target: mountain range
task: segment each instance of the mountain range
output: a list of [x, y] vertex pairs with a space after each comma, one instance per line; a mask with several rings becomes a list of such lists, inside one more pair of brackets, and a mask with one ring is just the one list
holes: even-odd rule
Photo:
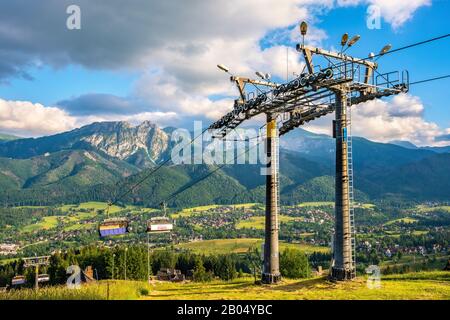
[[[264, 178], [260, 173], [261, 165], [227, 165], [219, 170], [214, 166], [204, 164], [196, 165], [175, 165], [170, 162], [151, 174], [157, 165], [168, 160], [175, 143], [172, 139], [173, 128], [162, 128], [148, 121], [135, 126], [125, 122], [106, 122], [94, 123], [71, 131], [49, 136], [25, 139], [12, 136], [0, 135], [0, 200], [6, 205], [29, 204], [52, 204], [96, 200], [107, 201], [119, 197], [121, 201], [154, 206], [175, 192], [177, 197], [171, 197], [169, 205], [180, 206], [214, 203], [225, 203], [249, 201], [263, 201], [265, 193]], [[380, 143], [353, 136], [353, 151], [355, 198], [362, 202], [370, 199], [439, 200], [449, 200], [450, 191], [450, 150], [446, 148], [420, 148], [404, 142]], [[280, 172], [281, 200], [286, 203], [319, 200], [334, 200], [334, 139], [326, 135], [315, 134], [298, 128], [280, 139]], [[139, 186], [128, 192], [129, 188], [135, 184]], [[212, 170], [216, 171], [204, 179]]]

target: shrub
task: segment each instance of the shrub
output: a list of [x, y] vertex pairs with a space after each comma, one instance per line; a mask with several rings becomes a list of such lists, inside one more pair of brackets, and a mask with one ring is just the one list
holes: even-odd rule
[[146, 288], [140, 288], [139, 290], [139, 294], [142, 296], [148, 296], [149, 294], [149, 290]]
[[288, 249], [290, 248], [284, 250], [280, 256], [280, 271], [283, 276], [289, 278], [305, 278], [310, 276], [310, 269], [308, 259], [306, 255], [302, 252], [298, 250], [294, 249]]

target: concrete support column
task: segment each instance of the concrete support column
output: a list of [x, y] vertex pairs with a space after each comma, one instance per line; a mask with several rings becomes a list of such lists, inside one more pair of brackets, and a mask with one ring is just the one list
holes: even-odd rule
[[39, 266], [40, 265], [36, 264], [35, 269], [35, 283], [34, 287], [36, 291], [37, 290], [39, 289], [39, 281], [38, 283], [39, 275]]
[[266, 174], [266, 200], [265, 223], [264, 263], [263, 267], [262, 282], [267, 284], [280, 282], [281, 278], [279, 270], [279, 245], [278, 234], [279, 230], [278, 215], [279, 202], [278, 161], [278, 131], [275, 117], [268, 114], [267, 117], [267, 122], [266, 155], [268, 160]]
[[333, 246], [333, 263], [331, 271], [331, 278], [334, 280], [349, 280], [355, 277], [355, 266], [353, 266], [352, 257], [350, 214], [349, 183], [348, 166], [347, 133], [347, 117], [346, 113], [347, 103], [347, 96], [345, 88], [336, 92], [335, 130], [336, 146], [336, 164], [335, 187], [335, 230]]

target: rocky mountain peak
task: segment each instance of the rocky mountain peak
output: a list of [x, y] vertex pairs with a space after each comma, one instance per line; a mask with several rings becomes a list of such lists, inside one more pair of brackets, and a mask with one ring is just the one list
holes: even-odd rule
[[157, 125], [149, 120], [144, 120], [143, 122], [137, 125], [137, 127], [153, 127], [151, 128], [159, 127]]
[[135, 126], [126, 121], [116, 122], [112, 122], [96, 123], [92, 124], [94, 130], [87, 130], [91, 133], [83, 137], [79, 140], [86, 142], [95, 148], [109, 155], [119, 159], [128, 161], [139, 166], [145, 166], [150, 164], [159, 162], [168, 148], [170, 139], [169, 135], [161, 129], [155, 124], [147, 120]]
[[20, 158], [24, 159], [49, 153], [57, 152], [63, 150], [89, 150], [100, 151], [112, 157], [143, 167], [157, 163], [163, 159], [167, 153], [169, 147], [170, 137], [170, 133], [167, 133], [151, 121], [145, 121], [139, 124], [135, 125], [125, 121], [109, 121], [107, 122], [96, 122], [71, 131], [38, 138], [26, 139], [19, 139], [12, 141], [3, 141], [0, 145], [0, 157]]

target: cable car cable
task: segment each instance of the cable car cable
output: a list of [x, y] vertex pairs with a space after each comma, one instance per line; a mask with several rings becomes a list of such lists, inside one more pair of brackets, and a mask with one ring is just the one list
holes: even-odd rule
[[[359, 62], [365, 60], [383, 56], [393, 53], [397, 52], [417, 46], [431, 42], [437, 41], [445, 38], [450, 37], [450, 34], [445, 34], [440, 36], [429, 39], [422, 41], [414, 43], [395, 49], [393, 49], [383, 54], [379, 53], [375, 55], [369, 56], [365, 58], [355, 60], [352, 62]], [[338, 67], [343, 65], [347, 62], [342, 62], [338, 64], [335, 66]]]
[[[204, 176], [198, 179], [192, 183], [182, 188], [171, 195], [164, 200], [165, 203], [179, 195], [202, 181], [203, 181], [225, 166], [231, 164], [226, 162], [225, 163], [220, 165], [213, 170]], [[241, 153], [236, 155], [233, 160], [233, 161], [237, 159], [240, 156], [247, 153], [255, 147], [259, 145], [258, 144], [254, 144], [253, 146]]]
[[424, 83], [432, 81], [444, 79], [446, 78], [450, 78], [450, 74], [448, 75], [440, 76], [432, 78], [421, 80], [409, 83], [409, 85], [413, 85], [417, 84]]
[[[111, 206], [115, 204], [121, 199], [130, 193], [137, 187], [140, 185], [149, 178], [166, 164], [171, 161], [171, 158], [168, 158], [155, 168], [152, 170], [130, 188], [126, 191], [121, 194], [117, 197], [116, 196], [115, 200], [109, 203], [108, 206]], [[195, 137], [187, 144], [183, 147], [183, 149], [190, 145], [198, 138], [204, 134], [208, 129], [209, 128], [205, 128], [200, 134]]]
[[377, 54], [374, 56], [372, 57], [375, 57], [389, 54], [403, 50], [417, 46], [431, 42], [437, 41], [450, 36], [450, 34], [446, 34], [441, 36], [436, 37], [426, 40], [408, 45], [395, 49], [389, 51], [383, 54]]
[[[108, 208], [113, 205], [117, 203], [117, 201], [121, 199], [133, 191], [137, 187], [149, 178], [172, 159], [168, 158], [155, 168], [146, 175], [125, 192], [121, 194], [113, 201], [108, 204]], [[450, 34], [447, 34], [440, 36], [429, 39], [415, 43], [398, 48], [382, 54], [380, 53], [360, 60], [360, 61], [385, 55], [400, 51], [417, 46], [449, 37]], [[166, 201], [173, 198], [192, 187], [198, 183], [206, 179], [229, 163], [224, 163], [200, 179], [176, 192], [166, 199]], [[413, 85], [446, 78], [450, 77], [450, 75], [443, 76], [409, 83]], [[202, 133], [192, 139], [184, 148], [192, 144], [196, 139], [204, 134], [209, 128], [205, 128]], [[254, 146], [244, 152], [246, 153], [255, 146]], [[235, 158], [240, 155], [239, 153]]]
[[[222, 168], [229, 163], [224, 163], [203, 177], [189, 185], [176, 192], [167, 198], [164, 202], [166, 203], [170, 200], [204, 180]], [[125, 192], [115, 199], [115, 201], [110, 203], [110, 205], [114, 205], [117, 201], [125, 196], [131, 192], [146, 180], [163, 166], [171, 160], [167, 159], [156, 168], [147, 175], [133, 186]], [[393, 52], [405, 49], [412, 47], [429, 42], [441, 39], [450, 36], [449, 34], [443, 36], [427, 40], [417, 43], [413, 44], [391, 51]], [[431, 81], [442, 80], [440, 79], [450, 78], [450, 75], [442, 76], [423, 80], [412, 82], [408, 85], [413, 85], [421, 83], [425, 83]], [[208, 129], [206, 128], [197, 136], [190, 141], [184, 148], [193, 143], [196, 139], [204, 134]], [[239, 156], [248, 152], [256, 146], [258, 145], [256, 144], [250, 148], [242, 153], [235, 156], [233, 160], [234, 160]], [[259, 136], [255, 137], [252, 137], [253, 139], [261, 137]]]
[[[202, 181], [203, 181], [209, 177], [222, 168], [230, 163], [225, 162], [217, 167], [212, 171], [211, 171], [207, 174], [201, 178], [186, 186], [175, 192], [164, 200], [162, 203], [166, 203], [170, 200], [194, 186]], [[260, 144], [254, 144], [254, 145], [250, 147], [243, 152], [236, 155], [233, 159], [233, 161], [237, 159], [240, 156], [246, 154], [255, 147], [259, 145]], [[266, 125], [262, 126], [263, 127]]]

